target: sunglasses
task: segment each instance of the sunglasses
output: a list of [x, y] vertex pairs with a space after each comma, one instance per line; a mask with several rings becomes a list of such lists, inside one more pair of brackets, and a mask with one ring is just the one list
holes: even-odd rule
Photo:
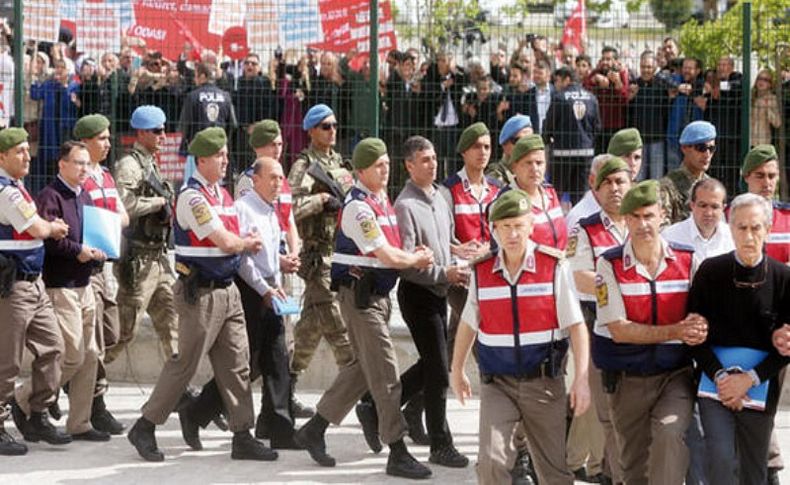
[[324, 122], [326, 123], [322, 123], [318, 126], [323, 130], [328, 131], [333, 130], [331, 129], [337, 130], [338, 126], [338, 122]]
[[148, 131], [156, 135], [160, 135], [164, 133], [165, 131], [166, 130], [162, 127], [159, 128], [158, 128], [147, 130]]
[[247, 65], [259, 65], [259, 63], [255, 61], [244, 61], [244, 64]]
[[694, 150], [700, 153], [710, 152], [711, 153], [715, 153], [717, 148], [715, 145], [698, 144], [693, 146]]
[[[763, 275], [762, 280], [754, 282], [739, 281], [735, 276], [733, 276], [733, 283], [736, 288], [741, 289], [751, 289], [753, 290], [759, 288], [766, 283], [767, 275], [767, 261], [765, 255], [763, 258], [763, 264], [761, 265], [763, 270]], [[732, 271], [733, 275], [735, 274], [735, 262], [733, 261]]]

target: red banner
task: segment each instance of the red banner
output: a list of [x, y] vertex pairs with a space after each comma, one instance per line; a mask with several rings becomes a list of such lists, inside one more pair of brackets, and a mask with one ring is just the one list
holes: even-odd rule
[[[310, 45], [319, 49], [336, 52], [346, 53], [352, 49], [356, 49], [358, 53], [368, 53], [370, 49], [370, 39], [369, 22], [370, 4], [368, 0], [319, 0], [319, 7], [321, 14], [324, 42]], [[379, 25], [379, 44], [378, 49], [380, 54], [386, 53], [393, 49], [397, 48], [397, 44], [392, 15], [391, 5], [389, 1], [381, 1], [379, 5], [378, 21]]]
[[[178, 132], [166, 133], [166, 139], [157, 157], [158, 165], [163, 176], [171, 182], [182, 182], [184, 171], [184, 166], [187, 158], [178, 154], [182, 138], [182, 133]], [[133, 135], [125, 135], [121, 137], [121, 145], [126, 149], [131, 148], [137, 138]]]
[[212, 0], [132, 0], [136, 22], [127, 31], [127, 35], [145, 40], [148, 49], [160, 51], [167, 59], [176, 60], [182, 52], [185, 42], [189, 42], [197, 49], [207, 48], [217, 52], [221, 44], [221, 36], [209, 33], [208, 28]]

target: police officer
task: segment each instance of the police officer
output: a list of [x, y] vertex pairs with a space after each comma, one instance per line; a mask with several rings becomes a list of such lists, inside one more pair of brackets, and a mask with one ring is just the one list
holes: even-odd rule
[[329, 422], [339, 424], [362, 395], [369, 389], [379, 415], [379, 433], [383, 442], [389, 445], [390, 453], [386, 469], [387, 474], [415, 479], [430, 477], [431, 471], [410, 455], [403, 440], [407, 428], [400, 410], [401, 387], [395, 350], [391, 340], [388, 325], [391, 309], [389, 294], [398, 279], [396, 269], [431, 267], [434, 253], [426, 247], [416, 247], [413, 252], [402, 251], [395, 212], [386, 195], [389, 172], [389, 160], [385, 143], [376, 137], [360, 141], [354, 151], [352, 162], [359, 180], [345, 199], [332, 261], [332, 284], [338, 291], [337, 299], [352, 343], [355, 359], [348, 365], [341, 368], [337, 377], [318, 403], [317, 412], [296, 434], [296, 441], [306, 448], [315, 461], [324, 466], [334, 466], [336, 460], [326, 453], [324, 435]]
[[533, 132], [530, 116], [518, 114], [513, 116], [507, 120], [501, 129], [498, 140], [503, 152], [502, 158], [497, 162], [488, 165], [486, 169], [486, 175], [499, 181], [501, 185], [508, 185], [513, 182], [514, 178], [510, 169], [510, 156], [515, 145], [519, 139]]
[[578, 200], [584, 190], [584, 173], [594, 154], [595, 138], [601, 129], [598, 102], [594, 95], [579, 85], [574, 71], [566, 66], [555, 70], [555, 91], [544, 122], [542, 134], [545, 140], [551, 144], [552, 171], [551, 176], [553, 183], [563, 191], [571, 193], [574, 200]]
[[706, 121], [694, 121], [686, 126], [683, 130], [680, 137], [680, 147], [683, 154], [683, 159], [680, 167], [670, 172], [660, 180], [662, 202], [666, 215], [664, 224], [673, 224], [688, 218], [690, 210], [688, 204], [691, 186], [698, 180], [708, 178], [707, 172], [716, 149], [716, 128], [710, 123]]
[[217, 66], [207, 62], [196, 64], [195, 71], [195, 81], [196, 87], [185, 97], [179, 123], [179, 129], [183, 135], [180, 152], [186, 153], [188, 144], [197, 132], [207, 127], [221, 127], [227, 130], [235, 129], [237, 125], [236, 117], [232, 101], [231, 94], [216, 86]]
[[[96, 263], [92, 269], [91, 284], [96, 304], [96, 342], [99, 350], [97, 375], [91, 417], [91, 424], [95, 429], [117, 435], [123, 431], [124, 425], [117, 421], [107, 408], [104, 399], [108, 385], [104, 360], [106, 348], [111, 348], [118, 340], [120, 327], [117, 303], [112, 289], [115, 285], [110, 276], [105, 270], [104, 264]], [[107, 167], [100, 164], [106, 160], [111, 146], [109, 129], [110, 123], [106, 117], [100, 114], [92, 114], [80, 118], [75, 125], [73, 132], [74, 137], [85, 144], [90, 157], [90, 165], [88, 169], [88, 176], [83, 184], [83, 189], [87, 192], [95, 206], [118, 213], [120, 217], [122, 227], [128, 226], [129, 220], [125, 209], [119, 197], [114, 178]]]
[[[631, 167], [623, 160], [613, 156], [606, 161], [596, 171], [594, 186], [595, 200], [600, 202], [601, 208], [598, 212], [580, 219], [577, 225], [572, 228], [566, 253], [572, 270], [576, 287], [585, 321], [589, 329], [593, 328], [596, 314], [595, 301], [595, 263], [600, 256], [609, 249], [622, 245], [627, 238], [628, 232], [624, 219], [620, 212], [622, 198], [631, 186]], [[602, 445], [603, 459], [601, 473], [612, 482], [617, 483], [622, 482], [622, 472], [619, 465], [619, 456], [615, 434], [611, 422], [608, 405], [602, 388], [601, 371], [593, 365], [590, 369], [590, 385], [594, 407], [592, 416], [600, 423], [590, 423], [586, 428], [589, 432], [587, 439], [592, 447]], [[575, 445], [573, 441], [575, 418], [569, 435], [569, 461]], [[591, 471], [588, 466], [587, 475], [596, 475], [595, 470]]]
[[239, 267], [240, 252], [258, 253], [263, 243], [255, 232], [241, 236], [232, 197], [218, 182], [224, 178], [228, 163], [227, 138], [222, 128], [214, 127], [198, 132], [189, 147], [189, 151], [197, 160], [197, 170], [177, 197], [175, 226], [176, 260], [179, 278], [175, 286], [176, 303], [181, 322], [178, 357], [167, 360], [149, 400], [143, 405], [142, 414], [128, 434], [128, 438], [143, 458], [149, 461], [162, 461], [165, 455], [158, 449], [154, 433], [155, 425], [162, 425], [177, 404], [204, 355], [208, 355], [224, 402], [229, 414], [229, 428], [234, 433], [231, 457], [235, 459], [274, 460], [278, 454], [250, 435], [254, 419], [250, 384], [249, 351], [243, 310], [239, 293], [232, 280]]
[[607, 149], [607, 153], [620, 158], [628, 164], [631, 170], [631, 177], [635, 182], [641, 178], [643, 154], [643, 142], [639, 130], [635, 128], [626, 128], [615, 132], [609, 141]]
[[[480, 444], [478, 458], [478, 481], [483, 484], [511, 483], [510, 470], [517, 455], [512, 443], [517, 428], [520, 424], [526, 431], [540, 483], [573, 484], [573, 477], [565, 463], [566, 398], [570, 397], [570, 403], [576, 414], [584, 413], [590, 404], [588, 380], [589, 344], [587, 331], [574, 293], [571, 270], [558, 249], [536, 244], [529, 239], [533, 220], [528, 193], [515, 189], [505, 193], [492, 204], [489, 216], [499, 248], [497, 252], [474, 265], [474, 277], [470, 279], [469, 296], [456, 337], [451, 374], [452, 388], [461, 402], [471, 395], [471, 386], [464, 369], [472, 345], [477, 338], [481, 377], [480, 394]], [[568, 397], [565, 389], [564, 374], [569, 334], [573, 348], [575, 377]]]
[[750, 193], [760, 195], [772, 202], [773, 210], [771, 230], [766, 240], [765, 248], [766, 254], [783, 263], [790, 265], [790, 204], [781, 202], [774, 199], [780, 176], [777, 151], [773, 145], [758, 145], [751, 149], [745, 157], [742, 169], [742, 175]]
[[112, 363], [133, 339], [144, 312], [148, 312], [162, 344], [165, 355], [169, 357], [177, 352], [177, 333], [178, 321], [174, 306], [172, 288], [175, 281], [167, 254], [167, 250], [172, 214], [173, 191], [170, 185], [160, 173], [155, 156], [160, 150], [166, 138], [164, 128], [166, 120], [164, 112], [156, 106], [140, 106], [132, 114], [131, 125], [136, 131], [136, 140], [131, 150], [116, 163], [115, 176], [118, 193], [131, 222], [123, 232], [122, 258], [114, 265], [115, 275], [119, 282], [117, 298], [120, 323], [120, 336], [117, 344], [106, 351], [105, 363]]
[[707, 321], [699, 315], [687, 312], [688, 288], [698, 265], [692, 248], [667, 243], [660, 235], [661, 210], [658, 181], [648, 180], [633, 186], [622, 200], [620, 211], [624, 216], [630, 237], [623, 245], [605, 252], [597, 261], [595, 287], [597, 315], [593, 338], [592, 354], [595, 365], [602, 370], [604, 385], [620, 450], [624, 483], [683, 484], [690, 456], [683, 438], [690, 424], [694, 394], [691, 358], [687, 345], [698, 345], [707, 337]]
[[[354, 358], [339, 307], [330, 288], [330, 260], [337, 222], [337, 212], [342, 204], [342, 198], [353, 186], [353, 177], [345, 167], [342, 158], [333, 148], [336, 142], [338, 123], [334, 114], [328, 106], [320, 104], [310, 108], [303, 121], [303, 129], [308, 132], [311, 142], [310, 146], [299, 154], [289, 173], [288, 182], [293, 191], [295, 221], [303, 244], [300, 255], [301, 264], [298, 273], [305, 283], [301, 316], [294, 329], [294, 355], [291, 367], [293, 386], [301, 372], [307, 368], [322, 337], [326, 339], [333, 351], [336, 363], [341, 368], [349, 364]], [[309, 417], [315, 412], [294, 399], [296, 406], [293, 411], [295, 417]]]
[[69, 436], [58, 431], [49, 420], [47, 409], [56, 399], [61, 377], [60, 359], [64, 349], [64, 344], [53, 308], [40, 277], [44, 260], [44, 239], [62, 240], [69, 229], [62, 219], [46, 220], [38, 216], [35, 203], [20, 181], [29, 173], [30, 157], [27, 131], [20, 128], [7, 128], [0, 133], [0, 455], [22, 455], [28, 452], [27, 446], [17, 442], [3, 427], [8, 415], [8, 407], [13, 403], [15, 381], [21, 368], [24, 348], [35, 348], [32, 364], [32, 386], [36, 391], [29, 399], [31, 417], [27, 424], [28, 432], [51, 444], [64, 444], [72, 441]]

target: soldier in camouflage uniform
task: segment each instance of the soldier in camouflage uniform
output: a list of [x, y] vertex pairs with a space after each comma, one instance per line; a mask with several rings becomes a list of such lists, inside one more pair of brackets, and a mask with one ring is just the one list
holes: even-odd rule
[[134, 112], [131, 119], [131, 127], [137, 131], [137, 139], [129, 153], [117, 162], [115, 174], [119, 195], [129, 216], [130, 224], [124, 231], [121, 259], [115, 265], [115, 274], [119, 282], [117, 298], [120, 321], [120, 337], [118, 343], [106, 352], [105, 363], [113, 362], [134, 338], [137, 326], [146, 310], [150, 315], [155, 329], [162, 343], [166, 358], [177, 354], [177, 339], [178, 321], [174, 306], [173, 287], [175, 281], [167, 253], [167, 249], [172, 217], [173, 189], [160, 173], [155, 157], [165, 140], [164, 125], [166, 120], [164, 112], [156, 106], [140, 106]]
[[303, 127], [310, 135], [311, 145], [301, 152], [291, 168], [288, 179], [293, 195], [293, 210], [299, 234], [303, 243], [300, 255], [301, 266], [297, 274], [305, 281], [301, 319], [295, 325], [294, 333], [295, 349], [291, 368], [293, 381], [309, 364], [322, 337], [326, 339], [333, 351], [337, 365], [342, 368], [353, 361], [353, 352], [349, 342], [346, 328], [339, 311], [339, 307], [330, 288], [330, 270], [338, 213], [346, 193], [353, 186], [353, 176], [345, 166], [340, 155], [333, 150], [336, 141], [337, 123], [334, 113], [328, 106], [320, 104], [311, 108], [304, 118]]
[[510, 169], [510, 155], [515, 145], [520, 138], [529, 134], [533, 133], [530, 116], [518, 114], [509, 118], [502, 127], [498, 140], [503, 152], [502, 158], [496, 163], [489, 164], [485, 174], [499, 181], [505, 186], [513, 184], [515, 179]]
[[711, 123], [704, 121], [696, 121], [687, 125], [682, 132], [680, 139], [681, 150], [683, 154], [683, 160], [680, 167], [670, 172], [660, 180], [662, 205], [665, 209], [665, 219], [662, 225], [671, 225], [688, 218], [690, 214], [690, 208], [688, 204], [691, 188], [695, 182], [708, 178], [707, 172], [716, 148], [716, 129]]

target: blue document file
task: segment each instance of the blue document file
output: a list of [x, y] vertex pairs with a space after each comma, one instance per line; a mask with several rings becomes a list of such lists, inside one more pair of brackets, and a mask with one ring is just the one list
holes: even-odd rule
[[[714, 346], [712, 349], [725, 369], [734, 366], [738, 366], [745, 372], [751, 370], [764, 360], [768, 354], [766, 351], [758, 350], [742, 347], [732, 347]], [[769, 381], [762, 382], [759, 386], [750, 388], [747, 394], [751, 401], [744, 402], [744, 407], [761, 411], [765, 410]], [[712, 399], [719, 400], [716, 386], [712, 380], [703, 372], [698, 391], [698, 396]]]
[[279, 316], [291, 315], [296, 314], [300, 312], [300, 308], [298, 302], [289, 296], [284, 299], [276, 298], [276, 297], [272, 299], [274, 311]]
[[120, 215], [112, 211], [93, 206], [83, 206], [83, 243], [106, 253], [109, 259], [118, 259], [120, 256], [121, 234], [121, 220]]

